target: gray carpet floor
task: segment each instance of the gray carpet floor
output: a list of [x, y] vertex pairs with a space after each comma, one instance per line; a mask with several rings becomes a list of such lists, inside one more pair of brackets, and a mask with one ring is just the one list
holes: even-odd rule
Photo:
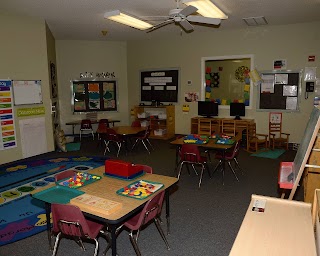
[[[200, 189], [198, 189], [199, 178], [193, 171], [189, 176], [186, 167], [183, 171], [177, 186], [173, 188], [170, 196], [171, 232], [167, 237], [172, 250], [168, 252], [154, 224], [147, 226], [141, 233], [139, 240], [139, 246], [143, 255], [152, 256], [168, 255], [173, 256], [200, 255], [214, 255], [221, 256], [228, 255], [230, 251], [247, 209], [252, 194], [280, 197], [277, 184], [279, 165], [281, 161], [293, 161], [296, 152], [291, 150], [287, 151], [277, 159], [269, 159], [250, 156], [248, 152], [241, 149], [238, 159], [244, 174], [238, 173], [239, 183], [227, 167], [225, 174], [225, 182], [223, 186], [221, 173], [217, 172], [209, 179], [208, 172], [204, 173], [203, 181]], [[122, 151], [119, 158], [130, 162], [150, 165], [154, 168], [154, 173], [174, 176], [175, 162], [175, 147], [169, 144], [170, 141], [152, 140], [155, 150], [149, 155], [141, 145], [127, 155]], [[40, 256], [51, 255], [47, 245], [46, 231], [25, 239], [0, 247], [0, 256]], [[34, 158], [41, 158], [74, 155], [103, 155], [104, 148], [95, 141], [87, 139], [82, 141], [80, 151], [70, 152], [51, 152]], [[84, 256], [93, 254], [94, 244], [86, 243], [87, 250], [83, 252], [73, 240], [62, 239], [58, 251], [57, 255]], [[120, 234], [117, 241], [118, 255], [135, 255], [134, 251], [129, 239], [128, 232], [124, 230]], [[295, 195], [295, 200], [303, 200], [303, 188], [299, 187]], [[101, 255], [107, 244], [104, 238], [99, 238], [100, 246], [99, 255]], [[166, 231], [165, 215], [163, 210], [163, 220], [162, 227]], [[108, 156], [115, 157], [114, 150]], [[213, 162], [211, 169], [215, 166], [217, 162]], [[211, 156], [214, 160], [214, 152]], [[110, 250], [107, 255], [111, 255]]]

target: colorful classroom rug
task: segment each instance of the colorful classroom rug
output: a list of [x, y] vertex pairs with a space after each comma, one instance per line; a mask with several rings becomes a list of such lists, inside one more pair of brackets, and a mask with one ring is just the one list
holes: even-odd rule
[[282, 155], [285, 151], [284, 149], [273, 149], [275, 150], [270, 150], [262, 151], [262, 150], [256, 153], [250, 155], [253, 156], [265, 158], [276, 159]]
[[54, 182], [54, 175], [59, 172], [70, 169], [80, 171], [87, 171], [103, 165], [107, 157], [97, 157], [77, 156], [75, 157], [65, 157], [39, 160], [35, 161], [20, 161], [0, 166], [0, 246], [28, 237], [32, 235], [46, 230], [46, 224], [44, 203], [31, 197], [30, 192], [35, 191], [40, 188]]

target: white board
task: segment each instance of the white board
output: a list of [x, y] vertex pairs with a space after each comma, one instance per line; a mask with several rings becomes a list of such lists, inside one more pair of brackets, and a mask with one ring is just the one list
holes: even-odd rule
[[14, 105], [36, 104], [41, 104], [42, 102], [42, 98], [41, 81], [39, 80], [31, 80], [21, 81], [15, 80], [17, 81], [13, 81], [13, 87]]

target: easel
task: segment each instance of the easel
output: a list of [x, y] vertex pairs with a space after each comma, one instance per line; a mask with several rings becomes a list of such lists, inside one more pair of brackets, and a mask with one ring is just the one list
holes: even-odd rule
[[[307, 164], [310, 154], [313, 149], [320, 127], [320, 111], [318, 108], [314, 108], [310, 116], [309, 121], [306, 127], [305, 134], [301, 142], [294, 160], [294, 162], [282, 162], [280, 166], [279, 175], [279, 187], [283, 189], [292, 189], [288, 199], [292, 200], [300, 181], [302, 175], [306, 167], [320, 168], [320, 166]], [[285, 194], [286, 193], [282, 193], [281, 198], [284, 198]]]

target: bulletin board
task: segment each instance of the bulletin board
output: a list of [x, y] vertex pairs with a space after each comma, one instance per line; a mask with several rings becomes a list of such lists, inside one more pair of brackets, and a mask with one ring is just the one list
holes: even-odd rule
[[77, 113], [86, 112], [112, 111], [117, 111], [117, 82], [114, 80], [92, 81], [85, 81], [74, 80], [72, 83], [72, 98], [73, 112], [79, 112]]
[[280, 71], [269, 71], [261, 72], [262, 81], [259, 86], [258, 93], [257, 110], [278, 110], [291, 112], [292, 111], [299, 111], [299, 106], [301, 91], [301, 77], [302, 71], [295, 71], [284, 70]]
[[13, 89], [14, 105], [38, 104], [40, 104], [44, 101], [42, 101], [42, 97], [41, 80], [13, 80]]
[[173, 69], [149, 70], [141, 71], [140, 74], [141, 101], [150, 101], [171, 102], [178, 102], [178, 92], [180, 80], [179, 77], [179, 71], [178, 67]]

